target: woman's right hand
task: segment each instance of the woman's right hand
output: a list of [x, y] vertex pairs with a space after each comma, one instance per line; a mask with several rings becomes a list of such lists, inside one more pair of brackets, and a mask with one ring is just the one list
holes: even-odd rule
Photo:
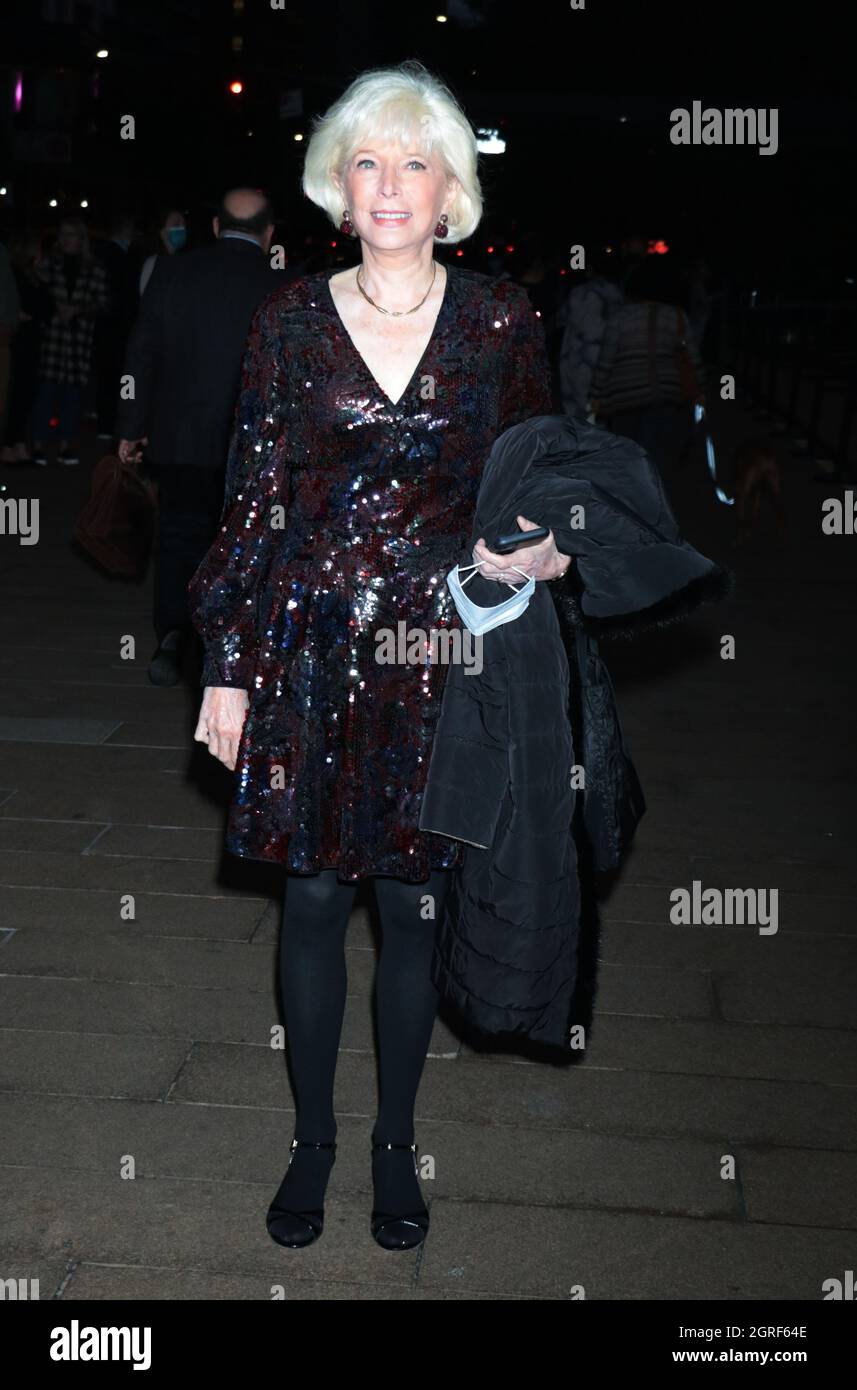
[[194, 740], [207, 744], [210, 753], [231, 770], [235, 769], [239, 744], [249, 704], [249, 696], [246, 690], [229, 687], [206, 687], [203, 698]]

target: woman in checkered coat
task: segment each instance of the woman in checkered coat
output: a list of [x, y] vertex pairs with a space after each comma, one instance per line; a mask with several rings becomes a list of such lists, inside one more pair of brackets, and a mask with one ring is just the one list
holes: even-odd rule
[[90, 252], [85, 224], [79, 219], [67, 219], [60, 224], [57, 248], [38, 268], [38, 274], [54, 300], [54, 314], [44, 327], [39, 364], [39, 380], [34, 410], [34, 461], [43, 465], [47, 463], [45, 445], [50, 433], [50, 421], [55, 409], [59, 417], [59, 443], [58, 462], [75, 465], [80, 461], [75, 446], [80, 419], [83, 390], [89, 379], [92, 360], [95, 318], [108, 309], [108, 285], [104, 269]]

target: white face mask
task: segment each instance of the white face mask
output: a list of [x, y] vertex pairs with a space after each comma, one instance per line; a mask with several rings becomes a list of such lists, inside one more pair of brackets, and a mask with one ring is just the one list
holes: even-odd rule
[[[447, 575], [447, 582], [461, 620], [471, 633], [478, 636], [500, 625], [514, 620], [524, 612], [535, 589], [535, 578], [528, 575], [517, 566], [513, 566], [527, 581], [508, 599], [497, 605], [486, 607], [473, 603], [463, 592], [463, 585], [473, 578], [473, 573], [464, 582], [459, 579], [460, 568], [457, 564]], [[463, 568], [473, 570], [487, 562], [480, 561]], [[514, 589], [514, 583], [502, 581]]]

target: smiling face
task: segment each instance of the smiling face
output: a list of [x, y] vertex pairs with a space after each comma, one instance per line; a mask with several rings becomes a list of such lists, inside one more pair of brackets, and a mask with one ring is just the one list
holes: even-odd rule
[[456, 180], [448, 178], [436, 153], [427, 156], [417, 145], [379, 144], [374, 142], [356, 149], [347, 163], [342, 178], [336, 180], [356, 233], [360, 239], [379, 249], [397, 248], [419, 244], [432, 238], [441, 213], [448, 210]]

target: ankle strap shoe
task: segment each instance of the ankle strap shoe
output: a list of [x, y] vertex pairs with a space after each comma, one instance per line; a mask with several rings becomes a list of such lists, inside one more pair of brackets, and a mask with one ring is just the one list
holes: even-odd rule
[[[266, 1225], [269, 1234], [276, 1243], [289, 1248], [302, 1248], [314, 1242], [322, 1234], [324, 1222], [324, 1208], [301, 1211], [295, 1211], [279, 1202], [279, 1191], [267, 1213]], [[336, 1141], [319, 1142], [293, 1139], [290, 1146], [289, 1168], [298, 1148], [310, 1148], [318, 1150], [331, 1150], [332, 1156], [331, 1169], [335, 1161]]]
[[[423, 1242], [429, 1227], [429, 1212], [424, 1206], [419, 1210], [402, 1214], [395, 1214], [376, 1209], [372, 1210], [370, 1224], [372, 1236], [381, 1247], [390, 1250], [397, 1250], [414, 1248]], [[415, 1177], [419, 1177], [416, 1142], [410, 1145], [373, 1141], [371, 1147], [372, 1155], [381, 1150], [409, 1151], [413, 1154]]]

